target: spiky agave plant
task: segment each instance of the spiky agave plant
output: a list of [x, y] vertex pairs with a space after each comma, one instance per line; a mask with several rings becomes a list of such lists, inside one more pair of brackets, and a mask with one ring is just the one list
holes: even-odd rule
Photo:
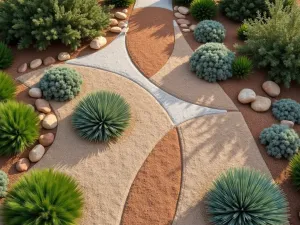
[[10, 100], [8, 99], [13, 99], [15, 96], [16, 90], [16, 86], [13, 79], [8, 75], [5, 73], [0, 71], [0, 102], [3, 101]]
[[213, 0], [196, 0], [192, 1], [190, 8], [191, 15], [197, 20], [201, 21], [203, 20], [207, 20], [211, 19], [216, 16], [217, 12], [217, 5], [215, 1]]
[[3, 205], [2, 213], [4, 222], [7, 225], [33, 225], [31, 224], [40, 225], [73, 225], [78, 218], [82, 215], [83, 199], [83, 195], [76, 181], [71, 177], [63, 173], [49, 169], [39, 170], [34, 171], [29, 174], [24, 176], [16, 183], [14, 185], [8, 193]]
[[38, 115], [26, 104], [13, 101], [9, 101], [5, 103], [0, 103], [0, 155], [12, 155], [17, 154], [23, 151], [28, 147], [34, 143], [37, 139], [39, 135], [39, 122]]
[[252, 70], [253, 67], [252, 62], [248, 57], [244, 56], [239, 56], [241, 57], [236, 57], [232, 64], [232, 68], [233, 76], [238, 77], [236, 78], [242, 79], [247, 78]]
[[108, 141], [112, 139], [121, 136], [126, 127], [129, 125], [130, 115], [130, 108], [124, 99], [120, 95], [113, 93], [105, 91], [99, 91], [101, 92], [96, 92], [89, 95], [82, 100], [80, 102], [75, 109], [74, 113], [72, 117], [72, 123], [74, 127], [84, 139], [97, 142], [100, 141]]
[[11, 50], [7, 45], [2, 42], [0, 42], [0, 69], [5, 69], [12, 65], [13, 59], [13, 54]]
[[282, 225], [288, 223], [288, 203], [282, 191], [271, 179], [257, 171], [246, 168], [233, 168], [235, 169], [230, 169], [219, 177], [214, 183], [213, 187], [209, 192], [207, 196], [206, 206], [210, 215], [211, 222], [216, 225], [267, 225]]
[[290, 172], [292, 181], [298, 190], [300, 190], [300, 154], [298, 154], [294, 156], [290, 162]]

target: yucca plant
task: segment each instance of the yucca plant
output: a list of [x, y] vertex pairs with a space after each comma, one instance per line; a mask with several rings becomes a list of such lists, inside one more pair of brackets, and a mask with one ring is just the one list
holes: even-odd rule
[[13, 59], [13, 54], [11, 49], [5, 44], [1, 42], [0, 43], [0, 69], [5, 69], [12, 65]]
[[7, 186], [9, 182], [9, 180], [7, 175], [4, 171], [0, 170], [0, 198], [2, 198], [6, 196], [7, 192]]
[[239, 39], [244, 41], [247, 40], [247, 32], [248, 28], [246, 24], [243, 24], [238, 28], [237, 33]]
[[298, 190], [300, 190], [300, 154], [296, 154], [292, 159], [290, 162], [290, 172], [292, 181]]
[[114, 5], [116, 7], [128, 7], [132, 4], [133, 4], [135, 0], [105, 0], [105, 3], [109, 5]]
[[214, 0], [193, 0], [190, 7], [190, 12], [191, 14], [195, 19], [200, 21], [205, 20], [209, 20], [216, 16], [217, 12], [217, 5]]
[[120, 95], [113, 93], [105, 91], [101, 91], [90, 94], [82, 100], [80, 102], [75, 109], [74, 113], [72, 117], [72, 122], [73, 126], [78, 132], [80, 136], [87, 140], [96, 142], [103, 141], [105, 142], [117, 137], [121, 136], [126, 127], [129, 125], [130, 115], [130, 108], [124, 99]]
[[253, 68], [253, 66], [252, 62], [248, 57], [244, 56], [239, 56], [241, 57], [236, 57], [232, 64], [232, 66], [233, 76], [234, 76], [240, 79], [243, 79], [248, 77]]
[[209, 192], [207, 196], [206, 206], [209, 214], [211, 222], [215, 225], [282, 225], [288, 223], [288, 203], [281, 189], [268, 177], [262, 174], [257, 171], [246, 168], [233, 168], [235, 169], [230, 169], [219, 177], [214, 183], [213, 187]]
[[47, 169], [43, 170], [36, 170], [27, 175], [23, 176], [17, 183], [16, 182], [8, 193], [3, 205], [2, 213], [4, 222], [7, 225], [68, 225], [74, 225], [77, 219], [82, 215], [83, 201], [83, 195], [76, 181], [71, 177], [63, 173], [51, 170], [52, 169]]
[[39, 122], [38, 115], [26, 104], [13, 101], [9, 101], [5, 103], [0, 103], [0, 155], [13, 155], [22, 152], [36, 141], [39, 135]]
[[16, 90], [16, 86], [14, 81], [9, 75], [4, 72], [0, 71], [0, 102], [5, 101], [11, 99], [13, 99], [15, 96]]

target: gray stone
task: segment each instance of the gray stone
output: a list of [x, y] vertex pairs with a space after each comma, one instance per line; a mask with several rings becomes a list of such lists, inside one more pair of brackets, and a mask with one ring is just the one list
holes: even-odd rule
[[47, 113], [46, 114], [51, 112], [51, 108], [49, 102], [43, 99], [38, 99], [35, 101], [35, 105], [38, 111], [43, 113]]
[[249, 89], [245, 88], [247, 89], [242, 89], [239, 94], [238, 97], [239, 102], [243, 104], [247, 104], [252, 102], [255, 101], [256, 97], [256, 93], [251, 89]]
[[30, 62], [30, 68], [33, 69], [37, 68], [42, 65], [42, 60], [40, 59], [36, 59]]
[[177, 8], [179, 9], [178, 10], [181, 14], [186, 15], [189, 13], [189, 9], [187, 7], [181, 6]]
[[259, 112], [264, 112], [268, 110], [271, 106], [271, 100], [268, 98], [261, 96], [256, 96], [255, 102], [254, 100], [251, 104], [251, 107], [254, 111]]
[[33, 98], [41, 98], [42, 96], [42, 92], [40, 88], [34, 87], [35, 88], [31, 88], [28, 93], [29, 93], [29, 96]]
[[46, 66], [48, 66], [53, 64], [57, 61], [52, 57], [47, 57], [43, 60], [43, 64]]
[[45, 150], [44, 146], [43, 146], [40, 144], [36, 145], [29, 153], [29, 158], [31, 162], [38, 162], [43, 156], [45, 152]]
[[179, 19], [185, 19], [186, 17], [187, 16], [180, 14], [182, 13], [176, 12], [175, 12], [174, 16]]
[[265, 92], [270, 96], [272, 97], [276, 97], [279, 96], [280, 92], [280, 88], [278, 84], [272, 81], [267, 81], [263, 83], [262, 87]]
[[18, 73], [22, 73], [26, 72], [26, 71], [28, 67], [27, 63], [23, 63], [23, 64], [19, 66], [18, 71]]

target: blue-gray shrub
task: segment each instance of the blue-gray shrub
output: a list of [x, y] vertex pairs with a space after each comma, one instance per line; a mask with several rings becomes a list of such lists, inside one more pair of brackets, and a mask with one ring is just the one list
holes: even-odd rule
[[221, 43], [225, 39], [226, 31], [223, 25], [220, 23], [216, 21], [212, 20], [204, 20], [200, 22], [195, 29], [194, 34], [194, 36], [197, 42], [207, 43], [208, 42], [219, 42]]

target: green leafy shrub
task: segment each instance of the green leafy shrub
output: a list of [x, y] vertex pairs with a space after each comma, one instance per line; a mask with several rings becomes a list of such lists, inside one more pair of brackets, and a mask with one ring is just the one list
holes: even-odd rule
[[300, 124], [300, 104], [295, 101], [291, 99], [282, 99], [277, 101], [272, 104], [272, 112], [275, 118], [281, 121], [282, 120], [287, 120], [292, 121], [295, 123]]
[[247, 40], [247, 33], [248, 29], [246, 24], [243, 24], [238, 28], [237, 33], [239, 39], [244, 41]]
[[300, 154], [296, 154], [292, 159], [289, 164], [290, 166], [290, 172], [292, 181], [299, 191], [300, 189]]
[[128, 7], [132, 4], [133, 4], [135, 0], [105, 0], [105, 3], [110, 5], [114, 5], [116, 7]]
[[190, 7], [190, 12], [193, 17], [197, 20], [201, 21], [203, 20], [207, 20], [211, 19], [215, 17], [217, 13], [217, 5], [214, 0], [193, 0]]
[[232, 63], [235, 57], [234, 53], [227, 49], [225, 45], [218, 43], [206, 43], [198, 48], [193, 54], [190, 59], [189, 64], [190, 62], [190, 68], [192, 72], [196, 72], [196, 75], [200, 78], [205, 80], [209, 82], [215, 82], [228, 79], [228, 78], [232, 77]]
[[[0, 43], [0, 69], [5, 69], [12, 65], [13, 59], [13, 55], [12, 51], [8, 46], [1, 42]], [[1, 12], [1, 8], [0, 10]], [[0, 23], [1, 25], [1, 21]]]
[[48, 100], [54, 99], [56, 101], [65, 101], [73, 99], [80, 92], [82, 81], [81, 75], [76, 71], [73, 69], [68, 68], [64, 67], [59, 67], [48, 70], [47, 72], [46, 72], [40, 81], [39, 86], [41, 88], [44, 98]]
[[63, 225], [73, 225], [82, 214], [83, 202], [83, 195], [76, 181], [71, 177], [63, 173], [47, 169], [44, 170], [36, 170], [27, 175], [23, 176], [12, 188], [8, 193], [3, 205], [2, 211], [4, 223], [7, 225], [33, 225], [31, 224], [40, 225], [56, 225], [60, 224]]
[[82, 100], [80, 102], [76, 108], [72, 117], [72, 123], [74, 128], [78, 131], [80, 136], [87, 140], [96, 142], [101, 141], [108, 141], [114, 138], [120, 137], [129, 124], [130, 116], [130, 107], [123, 98], [119, 95], [111, 92], [102, 91], [100, 92], [92, 93]]
[[9, 180], [7, 175], [4, 171], [0, 170], [0, 198], [2, 198], [6, 196], [7, 192], [7, 186], [9, 182]]
[[267, 225], [282, 225], [288, 223], [288, 203], [284, 194], [277, 184], [275, 184], [271, 178], [254, 170], [246, 168], [234, 168], [228, 170], [215, 181], [213, 187], [208, 193], [206, 203], [211, 222], [216, 225]]
[[15, 97], [16, 90], [16, 86], [13, 79], [8, 75], [5, 73], [0, 71], [0, 102], [12, 99]]
[[100, 7], [97, 0], [39, 0], [8, 0], [0, 2], [0, 12], [1, 16], [0, 25], [1, 29], [0, 33], [0, 37], [8, 43], [18, 43], [18, 48], [21, 49], [27, 48], [32, 45], [39, 50], [44, 50], [55, 41], [59, 40], [64, 44], [71, 47], [72, 50], [76, 50], [80, 45], [82, 39], [91, 39], [99, 35], [103, 30], [109, 26], [109, 21], [110, 15], [109, 13], [110, 7]]
[[292, 129], [285, 125], [281, 125], [275, 124], [270, 127], [263, 130], [260, 135], [260, 140], [261, 144], [266, 145], [266, 150], [269, 155], [279, 159], [283, 157], [287, 159], [291, 158], [291, 157], [299, 151], [300, 145], [300, 140], [298, 134]]
[[180, 6], [182, 5], [189, 6], [192, 2], [194, 0], [175, 0], [175, 3]]
[[240, 79], [247, 78], [252, 70], [253, 66], [252, 67], [252, 62], [248, 57], [244, 56], [239, 56], [241, 57], [236, 57], [234, 61], [233, 62], [232, 66], [233, 76], [234, 76]]
[[13, 101], [9, 101], [5, 103], [0, 103], [0, 155], [12, 155], [17, 154], [23, 151], [35, 142], [39, 136], [39, 122], [38, 115], [33, 111], [31, 107], [23, 103]]
[[224, 38], [225, 40], [226, 31], [223, 25], [220, 23], [216, 21], [210, 20], [203, 20], [197, 25], [194, 32], [194, 36], [197, 42], [203, 42], [201, 43], [212, 42], [223, 42]]
[[276, 4], [269, 4], [269, 9], [271, 17], [264, 16], [260, 16], [256, 19], [247, 21], [245, 23], [247, 27], [247, 40], [245, 44], [237, 47], [238, 52], [250, 56], [258, 67], [267, 69], [269, 74], [269, 78], [277, 83], [283, 83], [286, 87], [290, 87], [290, 83], [293, 81], [300, 83], [300, 25], [300, 7], [284, 7], [282, 1], [276, 0]]

